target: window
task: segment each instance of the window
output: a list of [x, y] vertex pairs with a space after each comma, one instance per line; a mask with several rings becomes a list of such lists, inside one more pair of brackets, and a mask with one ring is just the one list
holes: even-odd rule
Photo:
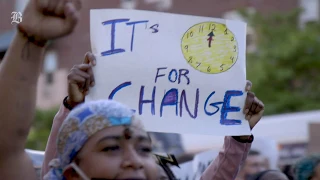
[[135, 0], [121, 0], [121, 5], [120, 3], [121, 8], [126, 9], [135, 9], [137, 5], [137, 1]]
[[157, 10], [161, 11], [165, 11], [170, 9], [172, 6], [172, 0], [160, 0], [156, 5]]
[[256, 52], [257, 49], [256, 44], [256, 35], [253, 28], [252, 28], [248, 26], [247, 29], [246, 43], [247, 47], [247, 52], [251, 53]]
[[[158, 11], [165, 11], [171, 8], [173, 3], [172, 4], [173, 0], [144, 0], [144, 3], [154, 5]], [[139, 0], [121, 0], [120, 7], [126, 9], [135, 9], [137, 7], [138, 1]]]
[[155, 5], [157, 10], [160, 11], [164, 11], [168, 10], [172, 7], [173, 3], [173, 0], [144, 0], [145, 3], [149, 4], [153, 4]]
[[54, 72], [56, 71], [57, 67], [57, 56], [56, 52], [52, 51], [48, 51], [50, 52], [47, 52], [44, 61], [44, 71], [46, 78], [46, 85], [50, 85], [53, 84], [54, 80]]
[[46, 84], [49, 84], [47, 85], [53, 84], [54, 80], [54, 74], [52, 73], [46, 73]]

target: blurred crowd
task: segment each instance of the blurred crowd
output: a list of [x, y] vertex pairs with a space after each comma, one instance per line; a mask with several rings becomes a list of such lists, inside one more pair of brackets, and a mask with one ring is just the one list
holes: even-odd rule
[[282, 169], [271, 169], [267, 158], [257, 151], [251, 150], [249, 153], [247, 158], [245, 162], [242, 166], [238, 175], [237, 180], [267, 180], [271, 179], [280, 180], [316, 180], [320, 179], [320, 154], [307, 156], [298, 161], [296, 164], [283, 166]]

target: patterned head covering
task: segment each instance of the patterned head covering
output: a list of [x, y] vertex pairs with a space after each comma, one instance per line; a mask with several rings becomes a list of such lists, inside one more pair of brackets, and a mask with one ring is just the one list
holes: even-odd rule
[[63, 123], [60, 129], [57, 139], [57, 149], [58, 159], [53, 160], [48, 164], [51, 168], [47, 175], [43, 178], [46, 180], [64, 180], [63, 171], [66, 166], [70, 164], [80, 150], [84, 145], [88, 139], [90, 137], [99, 131], [105, 128], [114, 126], [125, 125], [133, 125], [138, 127], [143, 128], [141, 122], [136, 119], [134, 115], [134, 111], [120, 103], [114, 101], [108, 100], [103, 100], [101, 101], [95, 101], [81, 104], [71, 111]]
[[314, 172], [314, 170], [320, 162], [320, 154], [316, 154], [318, 155], [313, 155], [306, 157], [302, 159], [298, 162], [296, 163], [295, 168], [295, 175], [298, 180], [305, 180], [310, 179]]

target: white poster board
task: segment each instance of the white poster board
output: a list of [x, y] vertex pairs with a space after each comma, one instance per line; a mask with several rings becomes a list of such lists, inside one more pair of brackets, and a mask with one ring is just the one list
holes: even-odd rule
[[244, 120], [244, 116], [242, 112], [246, 96], [244, 91], [246, 82], [245, 44], [246, 40], [246, 24], [242, 22], [212, 18], [133, 10], [106, 9], [90, 10], [90, 33], [92, 52], [97, 56], [97, 65], [94, 69], [96, 85], [90, 90], [90, 94], [86, 97], [86, 101], [102, 99], [113, 99], [126, 104], [136, 111], [137, 115], [142, 116], [143, 123], [148, 131], [215, 135], [246, 135], [250, 134], [248, 122]]

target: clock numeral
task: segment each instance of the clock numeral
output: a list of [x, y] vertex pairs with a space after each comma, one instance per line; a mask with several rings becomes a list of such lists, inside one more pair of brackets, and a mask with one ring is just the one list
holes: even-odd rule
[[188, 53], [188, 45], [185, 45], [184, 50], [185, 48]]
[[209, 31], [212, 30], [210, 31], [215, 31], [216, 25], [215, 24], [211, 24], [210, 26], [209, 24]]
[[209, 66], [208, 65], [207, 72], [211, 72], [211, 67]]
[[187, 38], [192, 37], [193, 37], [193, 31], [191, 31], [191, 32], [187, 34]]
[[204, 25], [201, 25], [199, 28], [199, 33], [202, 33], [203, 31]]
[[234, 60], [234, 57], [232, 56], [231, 55], [230, 59], [232, 62], [233, 64]]
[[235, 44], [233, 48], [235, 49], [232, 51], [236, 52], [237, 46]]
[[231, 41], [234, 41], [234, 37], [231, 37]]
[[197, 63], [196, 61], [197, 67], [197, 68], [202, 64], [198, 62]]
[[228, 30], [227, 27], [224, 31], [224, 34], [227, 35], [228, 34]]
[[223, 64], [219, 67], [221, 68], [220, 71], [223, 71], [224, 70], [223, 67], [225, 64]]
[[190, 55], [188, 62], [188, 63], [192, 63], [192, 61], [193, 57], [191, 56]]

